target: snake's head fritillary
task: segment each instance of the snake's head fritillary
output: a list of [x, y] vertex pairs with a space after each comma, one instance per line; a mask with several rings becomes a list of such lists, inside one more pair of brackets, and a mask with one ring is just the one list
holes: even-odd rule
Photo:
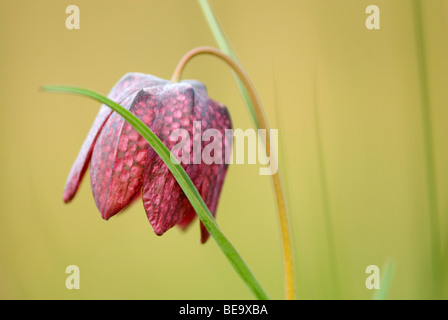
[[[84, 174], [90, 161], [90, 176], [93, 195], [97, 206], [103, 218], [107, 220], [125, 208], [141, 195], [147, 216], [156, 234], [161, 235], [176, 224], [185, 229], [194, 219], [196, 214], [188, 199], [165, 164], [145, 140], [119, 115], [103, 104], [100, 109], [68, 177], [63, 197], [65, 202], [72, 200], [75, 195]], [[232, 128], [231, 119], [226, 107], [209, 98], [204, 85], [196, 81], [185, 81], [174, 83], [149, 75], [137, 73], [129, 73], [120, 80], [111, 91], [108, 97], [130, 111], [144, 122], [170, 150], [178, 143], [172, 136], [172, 132], [178, 129], [184, 129], [190, 142], [191, 150], [195, 143], [199, 143], [201, 153], [211, 141], [195, 141], [194, 126], [200, 124], [202, 130], [212, 129], [219, 130], [223, 152], [218, 155], [221, 159], [212, 163], [201, 161], [197, 164], [193, 161], [194, 151], [190, 154], [191, 160], [182, 165], [207, 205], [214, 217], [227, 169], [226, 158], [231, 151], [231, 139], [226, 138], [225, 130]], [[205, 242], [210, 236], [201, 222], [201, 241]]]

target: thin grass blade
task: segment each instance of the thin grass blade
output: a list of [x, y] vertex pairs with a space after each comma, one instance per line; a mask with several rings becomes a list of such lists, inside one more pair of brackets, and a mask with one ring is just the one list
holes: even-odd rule
[[373, 300], [386, 300], [389, 295], [392, 280], [395, 266], [393, 262], [388, 262], [385, 267], [385, 270], [381, 278], [380, 288], [374, 295]]
[[239, 254], [217, 225], [206, 205], [193, 183], [181, 165], [176, 163], [172, 162], [170, 157], [171, 153], [155, 134], [138, 118], [129, 111], [111, 100], [93, 91], [83, 88], [68, 86], [44, 86], [43, 90], [48, 91], [75, 94], [91, 98], [108, 106], [123, 117], [146, 140], [165, 163], [173, 175], [188, 198], [202, 222], [216, 242], [226, 257], [257, 299], [269, 299], [267, 295]]
[[[239, 61], [231, 47], [222, 29], [209, 4], [207, 0], [199, 0], [199, 3], [209, 26], [216, 41], [221, 51], [222, 51], [239, 63]], [[256, 114], [255, 109], [253, 105], [249, 95], [242, 81], [234, 74], [235, 79], [238, 85], [238, 87], [242, 95], [249, 113], [256, 128], [259, 129], [260, 127]]]

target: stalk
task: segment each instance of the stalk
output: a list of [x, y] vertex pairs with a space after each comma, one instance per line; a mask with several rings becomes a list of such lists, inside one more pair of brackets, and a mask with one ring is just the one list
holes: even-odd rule
[[[243, 68], [232, 57], [213, 47], [198, 47], [186, 53], [177, 66], [173, 74], [171, 81], [178, 82], [185, 67], [190, 60], [198, 55], [207, 54], [214, 56], [227, 63], [236, 74], [243, 85], [250, 99], [259, 128], [266, 130], [266, 139], [265, 144], [266, 150], [270, 150], [271, 141], [270, 140], [270, 133], [267, 120], [260, 100], [252, 83]], [[280, 222], [283, 250], [285, 278], [286, 297], [289, 301], [295, 299], [295, 280], [292, 244], [292, 238], [289, 223], [289, 219], [286, 205], [285, 196], [280, 176], [278, 169], [272, 176], [273, 185], [278, 209], [278, 217]], [[271, 153], [270, 160], [271, 168], [276, 168], [277, 159]]]
[[430, 100], [429, 93], [428, 72], [424, 36], [424, 32], [421, 1], [414, 0], [413, 5], [415, 28], [415, 34], [418, 76], [420, 89], [421, 103], [421, 109], [423, 133], [426, 180], [426, 185], [428, 201], [428, 209], [429, 227], [431, 246], [432, 270], [433, 293], [435, 297], [440, 297], [441, 293], [441, 265], [442, 261], [441, 256], [441, 250], [439, 224], [438, 194], [437, 187], [432, 128]]

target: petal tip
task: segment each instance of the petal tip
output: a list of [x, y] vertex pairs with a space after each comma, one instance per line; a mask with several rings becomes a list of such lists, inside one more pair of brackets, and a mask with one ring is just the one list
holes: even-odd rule
[[201, 235], [201, 239], [200, 242], [201, 244], [205, 244], [209, 238], [209, 234], [207, 233], [206, 235], [202, 234], [204, 235]]
[[107, 221], [108, 220], [112, 217], [118, 213], [116, 209], [114, 208], [103, 208], [103, 210], [100, 210], [102, 218]]
[[76, 193], [76, 190], [72, 190], [74, 189], [69, 186], [71, 185], [67, 185], [64, 191], [63, 196], [63, 202], [65, 203], [69, 203], [74, 197]]
[[209, 232], [208, 231], [202, 223], [201, 221], [200, 225], [201, 237], [200, 242], [201, 244], [205, 244], [209, 238], [210, 236]]
[[69, 197], [64, 193], [63, 198], [63, 202], [67, 204], [68, 203], [71, 201], [71, 198]]
[[153, 226], [153, 230], [154, 232], [157, 236], [161, 236], [166, 232], [160, 228], [154, 228]]

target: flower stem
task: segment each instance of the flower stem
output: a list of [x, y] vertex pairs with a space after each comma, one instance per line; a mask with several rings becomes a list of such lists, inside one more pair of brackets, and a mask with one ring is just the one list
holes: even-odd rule
[[[227, 39], [224, 33], [207, 0], [198, 0], [203, 13], [218, 45], [218, 46], [224, 53], [228, 55], [234, 60], [238, 62], [238, 60]], [[250, 114], [256, 128], [259, 129], [259, 125], [257, 117], [255, 113], [253, 105], [248, 93], [239, 77], [237, 75], [235, 78], [239, 89], [245, 102], [245, 104], [249, 113]]]
[[424, 147], [425, 164], [426, 174], [426, 184], [428, 201], [429, 226], [431, 245], [433, 292], [434, 298], [441, 298], [441, 293], [442, 263], [439, 224], [438, 193], [437, 189], [436, 172], [433, 141], [430, 101], [428, 79], [428, 73], [424, 37], [424, 32], [421, 1], [413, 0], [413, 7], [415, 26], [415, 35], [418, 75], [421, 99], [421, 107]]
[[217, 225], [211, 213], [191, 180], [181, 165], [171, 161], [171, 152], [149, 128], [138, 118], [128, 110], [109, 99], [91, 90], [77, 87], [65, 86], [45, 86], [42, 90], [49, 91], [76, 94], [92, 98], [106, 105], [119, 114], [143, 137], [160, 157], [166, 165], [177, 181], [192, 205], [203, 224], [214, 239], [228, 260], [256, 297], [264, 300], [269, 299], [267, 295], [239, 254]]
[[333, 299], [339, 299], [341, 294], [337, 257], [335, 235], [328, 190], [327, 176], [321, 131], [318, 107], [317, 84], [315, 84], [314, 91], [314, 113], [316, 137], [317, 149], [317, 153], [319, 172], [322, 196], [322, 200], [326, 237], [330, 269], [330, 273], [333, 283]]
[[[265, 144], [266, 150], [270, 150], [270, 134], [267, 120], [260, 100], [256, 92], [254, 87], [244, 69], [232, 58], [228, 55], [217, 49], [212, 47], [198, 47], [186, 53], [178, 64], [173, 74], [171, 81], [176, 83], [180, 80], [182, 72], [189, 61], [197, 55], [206, 54], [212, 55], [222, 60], [228, 64], [237, 75], [240, 80], [243, 84], [246, 90], [254, 108], [254, 113], [260, 129], [266, 129], [266, 137]], [[287, 209], [286, 204], [285, 197], [279, 171], [278, 169], [272, 176], [273, 185], [275, 193], [277, 204], [282, 238], [285, 276], [286, 298], [292, 301], [295, 297], [295, 284], [294, 267], [292, 249], [292, 240]], [[270, 160], [271, 168], [275, 168], [277, 160], [271, 153]]]

